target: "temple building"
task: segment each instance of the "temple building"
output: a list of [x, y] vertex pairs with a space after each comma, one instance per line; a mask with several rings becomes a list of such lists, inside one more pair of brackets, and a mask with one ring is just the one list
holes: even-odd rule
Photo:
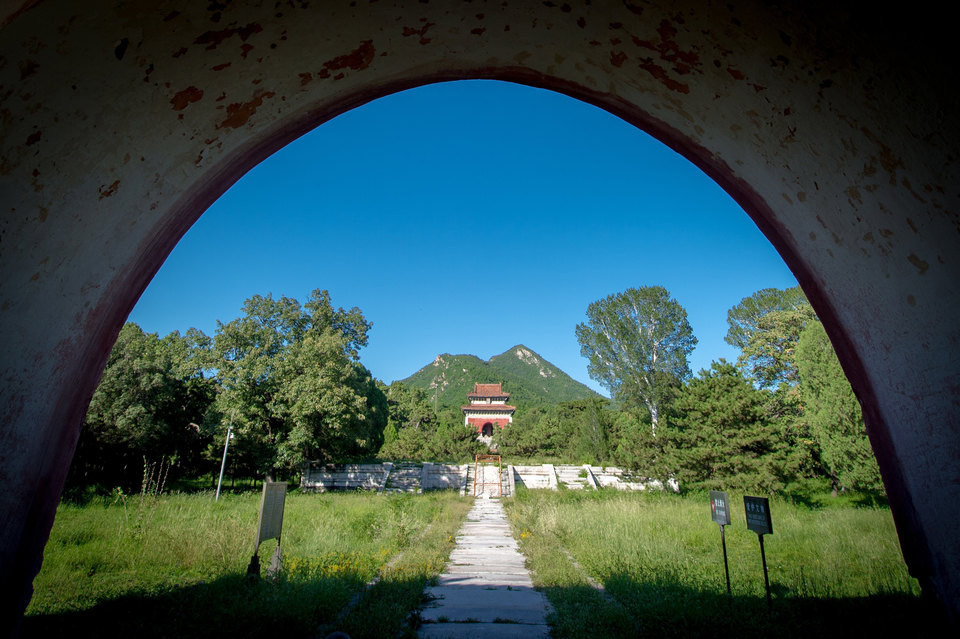
[[502, 383], [492, 384], [483, 384], [475, 383], [474, 391], [467, 394], [469, 404], [461, 407], [465, 418], [464, 424], [474, 426], [481, 437], [492, 437], [494, 425], [498, 426], [502, 429], [506, 425], [512, 422], [512, 416], [516, 408], [506, 403], [509, 399], [509, 393], [502, 392]]

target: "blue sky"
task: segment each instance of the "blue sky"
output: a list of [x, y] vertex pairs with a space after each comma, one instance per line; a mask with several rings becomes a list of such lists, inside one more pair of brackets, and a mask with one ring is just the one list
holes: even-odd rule
[[521, 342], [577, 379], [601, 391], [589, 377], [573, 331], [590, 302], [631, 287], [662, 284], [684, 307], [699, 343], [690, 361], [694, 373], [720, 357], [735, 361], [737, 353], [724, 342], [727, 310], [743, 298], [764, 287], [787, 288], [797, 283], [777, 253], [739, 206], [695, 166], [640, 130], [595, 107], [552, 92], [492, 80], [436, 84], [388, 96], [325, 123], [258, 165], [216, 201], [179, 243], [129, 316], [145, 330], [162, 334], [196, 327], [213, 336], [217, 323], [238, 317], [243, 300], [255, 294], [288, 295], [303, 302], [314, 288], [329, 289], [335, 306], [359, 307], [374, 326], [360, 361], [385, 383], [408, 376], [442, 353], [471, 353], [487, 359]]

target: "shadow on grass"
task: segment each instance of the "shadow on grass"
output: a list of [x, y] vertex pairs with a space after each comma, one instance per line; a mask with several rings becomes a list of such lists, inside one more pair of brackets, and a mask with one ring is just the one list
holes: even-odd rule
[[670, 638], [757, 637], [842, 638], [861, 637], [950, 636], [949, 626], [938, 609], [925, 600], [905, 594], [874, 595], [867, 597], [822, 598], [793, 596], [774, 587], [772, 606], [768, 607], [764, 596], [729, 596], [723, 593], [701, 591], [669, 583], [641, 583], [622, 573], [608, 579], [605, 586], [614, 601], [608, 601], [591, 588], [544, 588], [556, 611], [551, 620], [556, 638], [588, 636]]
[[826, 482], [811, 480], [794, 483], [781, 495], [785, 500], [799, 506], [814, 510], [826, 508], [845, 507], [852, 506], [856, 508], [889, 508], [888, 498], [884, 490], [872, 490], [844, 491], [832, 495]]
[[[362, 581], [353, 577], [317, 578], [271, 582], [232, 575], [214, 581], [153, 593], [123, 595], [81, 611], [27, 616], [21, 629], [21, 638], [86, 637], [136, 639], [167, 637], [323, 637], [332, 630], [345, 630], [352, 638], [414, 636], [406, 620], [423, 604], [422, 593], [428, 580], [416, 577], [383, 581], [364, 593]], [[725, 636], [738, 637], [844, 638], [857, 637], [951, 636], [937, 609], [920, 598], [899, 594], [841, 598], [797, 597], [776, 589], [771, 609], [762, 596], [728, 596], [722, 593], [701, 591], [668, 583], [641, 583], [626, 575], [614, 575], [606, 581], [607, 598], [588, 586], [543, 588], [555, 611], [547, 618], [557, 639], [589, 636], [606, 637], [692, 638]]]
[[362, 586], [362, 581], [352, 577], [269, 581], [231, 574], [213, 581], [152, 593], [130, 594], [103, 601], [92, 607], [79, 611], [26, 616], [19, 635], [24, 638], [71, 637], [91, 637], [135, 639], [147, 639], [155, 637], [253, 637], [276, 636], [306, 637], [312, 635], [318, 624], [325, 620], [332, 620]]
[[291, 637], [297, 639], [324, 637], [333, 630], [344, 630], [354, 639], [404, 636], [411, 633], [407, 625], [408, 616], [422, 604], [422, 593], [428, 582], [427, 578], [417, 577], [384, 579], [367, 591], [363, 579], [354, 576], [268, 580], [232, 574], [210, 582], [150, 593], [130, 594], [106, 600], [84, 610], [59, 613], [30, 615], [24, 618], [20, 638], [83, 637], [142, 639], [177, 637]]

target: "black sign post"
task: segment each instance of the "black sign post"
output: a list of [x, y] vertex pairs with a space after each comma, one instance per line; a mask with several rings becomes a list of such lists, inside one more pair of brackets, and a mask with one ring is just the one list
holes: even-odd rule
[[724, 565], [728, 595], [732, 595], [730, 581], [727, 552], [725, 541], [725, 526], [731, 523], [727, 492], [718, 491], [710, 491], [709, 495], [711, 507], [712, 520], [718, 524], [720, 528]]
[[744, 496], [744, 504], [748, 529], [757, 533], [759, 540], [768, 607], [772, 607], [771, 601], [770, 588], [764, 548], [763, 535], [773, 533], [771, 517], [767, 498]]

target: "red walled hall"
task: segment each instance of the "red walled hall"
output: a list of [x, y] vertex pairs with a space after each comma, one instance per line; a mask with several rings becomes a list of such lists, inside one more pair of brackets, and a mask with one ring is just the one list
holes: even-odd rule
[[509, 399], [510, 394], [502, 391], [502, 383], [490, 384], [475, 383], [473, 392], [468, 392], [467, 397], [470, 403], [461, 407], [465, 420], [464, 424], [474, 426], [481, 435], [493, 434], [484, 432], [485, 425], [498, 425], [501, 429], [512, 422], [512, 416], [516, 409], [515, 407], [506, 403]]

